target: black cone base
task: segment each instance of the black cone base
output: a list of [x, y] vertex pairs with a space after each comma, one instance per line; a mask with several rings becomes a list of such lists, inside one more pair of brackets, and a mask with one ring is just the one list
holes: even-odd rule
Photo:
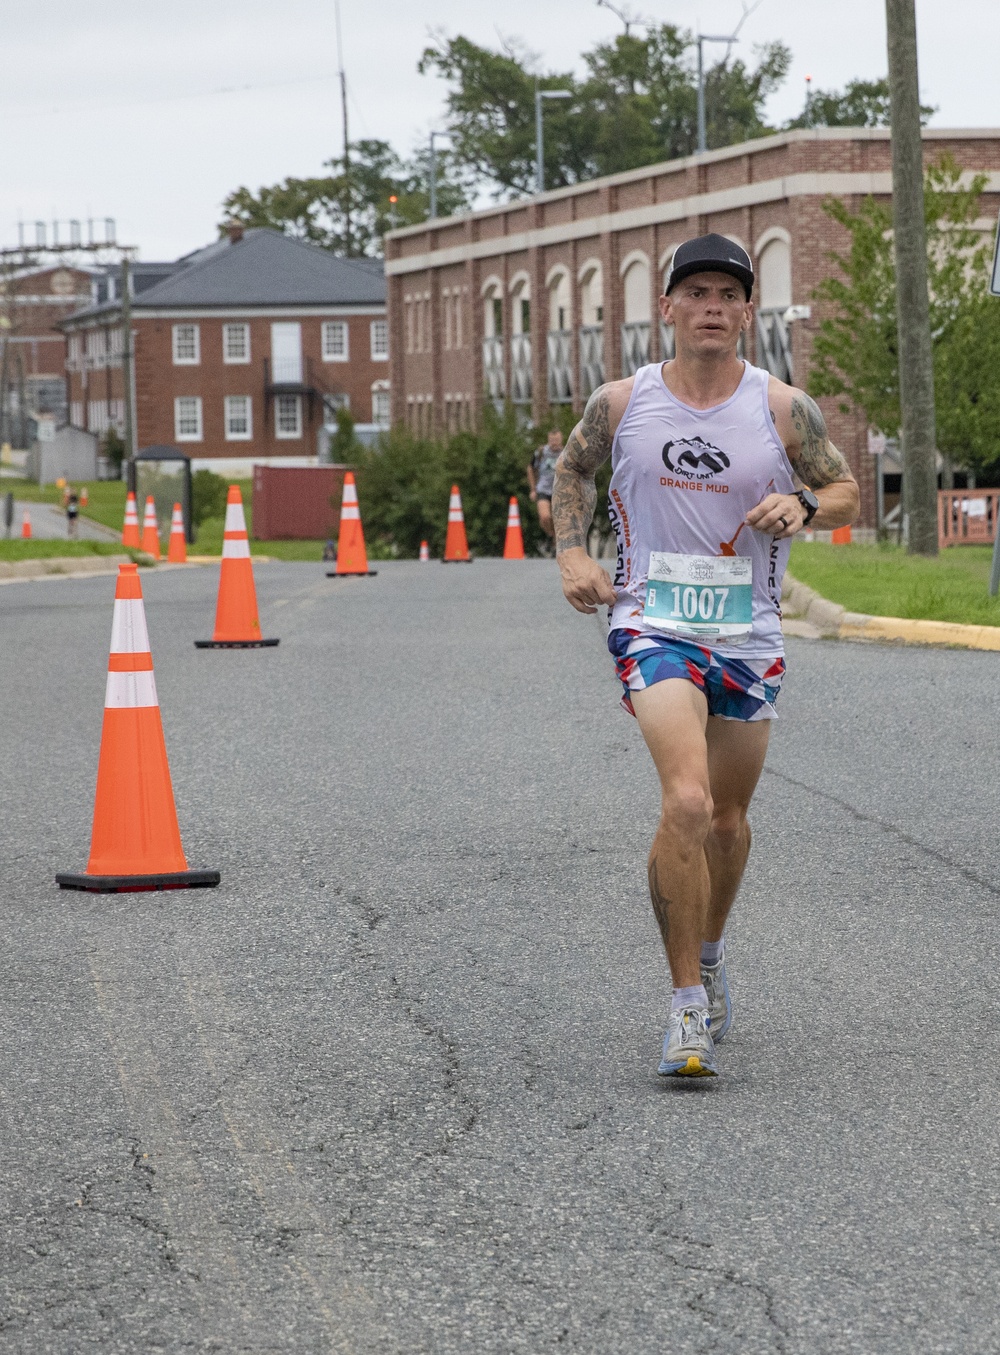
[[211, 640], [194, 642], [195, 648], [206, 649], [238, 649], [268, 647], [277, 646], [281, 641], [277, 638], [268, 638], [257, 640], [231, 641], [221, 641]]
[[375, 577], [378, 571], [372, 570], [367, 571], [345, 571], [341, 572], [335, 571], [326, 571], [326, 577], [335, 578], [360, 577]]
[[86, 874], [58, 874], [55, 878], [59, 888], [98, 893], [144, 892], [191, 888], [208, 888], [218, 886], [221, 878], [220, 872], [208, 870], [191, 870], [183, 872], [151, 875], [117, 876], [105, 876]]

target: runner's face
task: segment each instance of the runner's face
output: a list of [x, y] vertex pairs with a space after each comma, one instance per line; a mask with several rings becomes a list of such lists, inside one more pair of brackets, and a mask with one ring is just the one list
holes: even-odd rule
[[718, 272], [692, 274], [677, 284], [668, 296], [660, 297], [661, 312], [665, 321], [675, 325], [678, 351], [700, 356], [711, 356], [734, 352], [741, 332], [749, 327], [753, 305], [747, 301], [742, 284], [729, 274]]
[[561, 451], [562, 447], [562, 432], [557, 430], [549, 433], [547, 438], [548, 446], [552, 451]]

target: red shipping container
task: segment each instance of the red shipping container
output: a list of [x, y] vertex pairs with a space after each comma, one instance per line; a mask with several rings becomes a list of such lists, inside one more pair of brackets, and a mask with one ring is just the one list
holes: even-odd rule
[[257, 465], [253, 467], [252, 524], [254, 539], [263, 541], [297, 539], [325, 540], [337, 537], [344, 477], [349, 465], [327, 465], [312, 467], [281, 467]]

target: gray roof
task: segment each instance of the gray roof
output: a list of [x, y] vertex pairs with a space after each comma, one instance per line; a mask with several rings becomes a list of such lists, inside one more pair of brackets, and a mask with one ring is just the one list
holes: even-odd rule
[[187, 306], [274, 306], [320, 304], [357, 305], [384, 305], [386, 294], [384, 273], [378, 261], [347, 259], [265, 228], [248, 229], [241, 240], [232, 243], [226, 239], [197, 253], [190, 263], [136, 298], [135, 308]]
[[[233, 243], [226, 237], [179, 260], [174, 265], [153, 265], [149, 268], [172, 269], [169, 275], [137, 289], [131, 306], [136, 313], [148, 308], [332, 305], [385, 305], [386, 285], [382, 259], [348, 259], [266, 228], [248, 229], [241, 240]], [[118, 312], [121, 303], [102, 299], [102, 303], [75, 312], [66, 321], [86, 320], [104, 312]]]

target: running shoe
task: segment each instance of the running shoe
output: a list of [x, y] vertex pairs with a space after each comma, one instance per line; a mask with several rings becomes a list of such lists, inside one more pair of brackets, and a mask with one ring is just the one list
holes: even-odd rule
[[686, 1077], [713, 1077], [717, 1075], [713, 1038], [709, 1029], [709, 1015], [706, 1008], [692, 1006], [671, 1012], [664, 1041], [663, 1056], [657, 1072], [663, 1076]]
[[718, 1044], [724, 1037], [730, 1028], [732, 1021], [732, 1008], [726, 973], [724, 956], [714, 967], [701, 963], [701, 979], [708, 997], [710, 1025], [714, 1045]]

